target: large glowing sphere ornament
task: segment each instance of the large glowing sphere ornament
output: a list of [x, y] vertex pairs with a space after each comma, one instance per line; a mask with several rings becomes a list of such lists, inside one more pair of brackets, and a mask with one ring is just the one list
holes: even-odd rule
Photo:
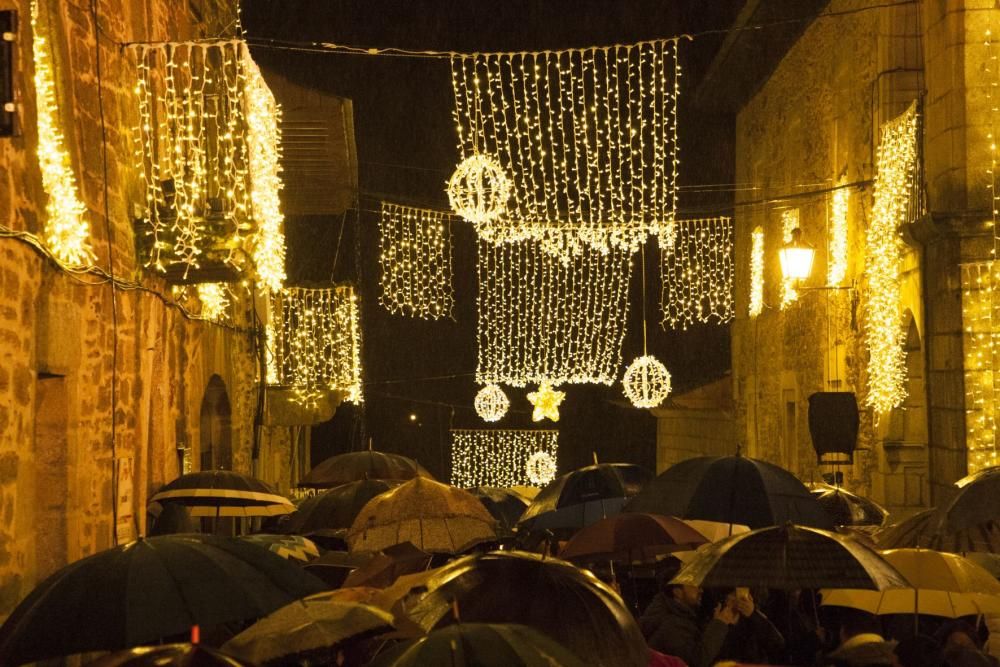
[[446, 186], [450, 204], [456, 214], [476, 225], [491, 223], [507, 211], [507, 203], [512, 193], [512, 183], [501, 165], [492, 157], [476, 153], [464, 159], [457, 167]]
[[671, 377], [665, 366], [653, 356], [645, 355], [635, 359], [626, 370], [623, 380], [624, 393], [634, 406], [640, 408], [656, 408], [667, 398], [671, 390]]
[[530, 482], [535, 485], [540, 487], [546, 485], [554, 479], [557, 471], [557, 465], [553, 456], [545, 451], [537, 451], [528, 458], [525, 467], [526, 474]]
[[532, 417], [533, 421], [541, 421], [547, 418], [556, 423], [559, 419], [559, 406], [565, 397], [565, 392], [554, 390], [550, 382], [544, 381], [539, 386], [537, 391], [528, 393], [527, 397], [534, 407]]
[[496, 422], [503, 418], [509, 409], [509, 400], [501, 388], [495, 384], [489, 384], [481, 389], [475, 397], [474, 404], [477, 413], [485, 422]]

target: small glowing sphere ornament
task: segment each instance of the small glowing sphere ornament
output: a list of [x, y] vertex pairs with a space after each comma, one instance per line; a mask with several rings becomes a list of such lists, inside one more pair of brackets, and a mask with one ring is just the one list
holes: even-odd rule
[[457, 167], [447, 185], [447, 192], [450, 204], [456, 214], [476, 225], [491, 223], [505, 213], [512, 190], [512, 183], [499, 162], [492, 157], [476, 153], [464, 159]]
[[525, 467], [526, 474], [529, 480], [533, 485], [541, 487], [546, 485], [554, 479], [557, 471], [556, 461], [552, 455], [544, 451], [537, 451], [528, 458]]
[[528, 393], [527, 397], [534, 407], [532, 417], [533, 421], [541, 421], [547, 418], [556, 423], [559, 419], [559, 406], [565, 397], [565, 392], [554, 390], [550, 382], [544, 380], [539, 386], [537, 391]]
[[660, 405], [667, 397], [671, 390], [671, 377], [665, 366], [653, 356], [645, 355], [635, 359], [626, 370], [623, 380], [624, 393], [634, 406], [640, 408], [654, 408]]
[[509, 400], [501, 388], [495, 384], [489, 384], [481, 389], [477, 394], [474, 401], [474, 406], [478, 415], [486, 422], [496, 422], [503, 418], [509, 409]]

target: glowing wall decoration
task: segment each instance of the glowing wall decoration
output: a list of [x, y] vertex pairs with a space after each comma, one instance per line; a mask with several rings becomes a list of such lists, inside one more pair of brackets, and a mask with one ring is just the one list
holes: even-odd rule
[[269, 376], [274, 379], [273, 383], [307, 391], [332, 389], [345, 392], [346, 400], [357, 403], [362, 401], [359, 312], [359, 304], [353, 285], [342, 285], [331, 288], [314, 289], [294, 287], [287, 287], [271, 295], [271, 334], [268, 343], [273, 358], [270, 362]]
[[428, 319], [452, 317], [454, 305], [452, 266], [452, 245], [449, 221], [443, 212], [383, 202], [381, 206], [380, 231], [381, 305], [392, 313]]
[[211, 320], [219, 320], [225, 315], [230, 303], [230, 298], [226, 285], [221, 283], [202, 283], [197, 285], [197, 292], [198, 298], [201, 304], [201, 316]]
[[829, 226], [827, 286], [838, 286], [846, 278], [848, 263], [848, 223], [849, 189], [841, 188], [834, 191], [831, 198]]
[[477, 392], [474, 402], [474, 406], [477, 413], [485, 422], [496, 422], [503, 418], [506, 414], [510, 405], [509, 400], [501, 387], [495, 384], [491, 384], [484, 387]]
[[750, 289], [748, 313], [751, 318], [755, 318], [761, 314], [764, 304], [764, 229], [759, 225], [753, 231], [751, 235], [750, 264]]
[[281, 187], [279, 172], [280, 140], [278, 108], [244, 42], [237, 40], [133, 44], [138, 76], [135, 92], [138, 102], [137, 167], [146, 188], [142, 223], [150, 239], [146, 265], [160, 272], [179, 267], [184, 277], [207, 262], [244, 270], [248, 258], [253, 258], [260, 281], [269, 290], [279, 289], [284, 282], [284, 240], [278, 194]]
[[636, 249], [650, 233], [667, 234], [675, 217], [678, 166], [677, 111], [680, 75], [676, 39], [632, 45], [544, 52], [453, 55], [451, 63], [459, 153], [463, 160], [476, 156], [491, 157], [511, 180], [513, 193], [506, 214], [474, 221], [482, 239], [497, 242], [533, 239], [551, 253], [566, 257], [589, 247], [606, 252], [611, 248]]
[[1000, 279], [1000, 264], [994, 261], [962, 265], [962, 298], [965, 400], [967, 463], [969, 473], [1000, 464], [997, 437], [998, 392], [996, 387], [997, 373], [995, 369], [1000, 368], [1000, 331], [993, 322], [1000, 322], [1000, 313], [996, 313], [994, 287]]
[[482, 429], [478, 430], [452, 430], [451, 483], [456, 486], [465, 488], [478, 486], [507, 487], [533, 484], [527, 473], [527, 465], [530, 458], [541, 453], [554, 461], [558, 451], [558, 430], [514, 430]]
[[901, 224], [905, 222], [915, 175], [917, 148], [917, 124], [916, 103], [905, 112], [882, 126], [877, 154], [873, 204], [867, 235], [866, 264], [865, 270], [869, 291], [866, 307], [865, 337], [869, 353], [868, 371], [869, 389], [865, 402], [880, 415], [900, 405], [906, 396], [905, 380], [906, 371], [899, 277], [902, 243], [898, 231]]
[[[782, 238], [783, 246], [791, 243], [793, 239], [793, 230], [800, 228], [799, 219], [799, 210], [796, 208], [783, 210], [781, 214]], [[786, 308], [798, 299], [798, 294], [794, 287], [795, 279], [783, 278], [782, 283], [780, 304], [782, 310]]]
[[478, 352], [476, 380], [479, 384], [504, 384], [521, 387], [531, 383], [549, 382], [554, 386], [569, 383], [597, 383], [611, 385], [617, 380], [628, 309], [628, 289], [631, 267], [628, 250], [616, 249], [603, 253], [588, 247], [567, 263], [545, 251], [535, 242], [514, 242], [497, 245], [480, 241], [478, 249]]
[[665, 327], [685, 329], [696, 322], [724, 324], [733, 319], [735, 312], [733, 296], [734, 275], [733, 225], [730, 217], [676, 221], [676, 236], [672, 245], [661, 245], [661, 272], [662, 280], [661, 303], [663, 316], [662, 323]]
[[56, 259], [65, 265], [77, 267], [91, 263], [95, 257], [89, 244], [90, 228], [85, 216], [86, 207], [80, 196], [61, 126], [52, 53], [50, 45], [52, 31], [40, 3], [36, 0], [31, 3], [32, 46], [34, 62], [34, 82], [36, 97], [36, 119], [38, 138], [38, 154], [43, 190], [47, 196], [45, 221], [43, 229], [44, 241]]

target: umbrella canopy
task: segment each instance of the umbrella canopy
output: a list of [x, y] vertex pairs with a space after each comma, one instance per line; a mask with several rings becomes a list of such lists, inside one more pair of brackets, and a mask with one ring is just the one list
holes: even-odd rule
[[430, 665], [446, 665], [450, 667], [584, 667], [585, 663], [574, 654], [542, 633], [524, 625], [493, 623], [464, 623], [436, 630], [413, 644], [400, 655], [390, 655], [384, 660], [373, 663], [374, 667], [424, 667]]
[[349, 574], [372, 559], [373, 554], [360, 554], [341, 551], [327, 551], [318, 558], [307, 563], [303, 566], [304, 570], [320, 579], [331, 588], [337, 588], [341, 587]]
[[947, 504], [938, 508], [936, 532], [955, 531], [972, 528], [988, 522], [1000, 520], [1000, 467], [990, 467], [979, 471], [956, 482], [958, 491]]
[[601, 560], [614, 560], [630, 562], [654, 559], [656, 555], [671, 552], [692, 550], [709, 541], [680, 519], [652, 514], [631, 513], [619, 515], [593, 523], [579, 531], [565, 546], [560, 553], [560, 557], [567, 560], [590, 562]]
[[824, 484], [810, 484], [808, 488], [836, 526], [882, 526], [885, 522], [889, 513], [877, 503], [867, 498], [851, 493], [840, 487]]
[[900, 522], [891, 525], [878, 532], [875, 539], [881, 549], [915, 548], [926, 545], [930, 540], [929, 524], [936, 510], [932, 508], [915, 514]]
[[417, 548], [408, 542], [387, 548], [348, 575], [343, 585], [348, 587], [365, 586], [384, 588], [390, 585], [403, 574], [410, 574], [426, 570], [430, 564], [432, 555]]
[[322, 590], [322, 583], [282, 558], [243, 540], [194, 534], [148, 538], [110, 549], [65, 566], [40, 584], [20, 603], [0, 629], [0, 664], [13, 665], [82, 652], [119, 649], [155, 642], [163, 638], [187, 632], [193, 624], [205, 627], [260, 617], [293, 600]]
[[617, 463], [601, 463], [574, 470], [555, 479], [539, 492], [522, 516], [518, 526], [520, 530], [530, 531], [564, 529], [577, 529], [618, 513], [628, 498], [636, 495], [651, 477], [650, 473], [643, 468], [631, 464]]
[[521, 552], [500, 551], [458, 559], [441, 568], [427, 583], [428, 591], [409, 611], [409, 616], [427, 630], [455, 624], [454, 610], [457, 609], [462, 623], [522, 623], [542, 632], [579, 656], [586, 656], [588, 664], [621, 667], [646, 667], [648, 656], [646, 646], [635, 620], [617, 595], [590, 573], [559, 560]]
[[315, 543], [306, 538], [296, 535], [254, 534], [239, 537], [258, 546], [262, 547], [284, 558], [304, 562], [308, 562], [321, 555]]
[[519, 493], [511, 489], [492, 487], [477, 487], [469, 490], [472, 494], [480, 500], [487, 510], [497, 521], [498, 533], [508, 536], [512, 535], [515, 526], [528, 507], [529, 501]]
[[150, 499], [150, 513], [159, 514], [158, 508], [168, 503], [177, 503], [185, 506], [192, 517], [237, 517], [272, 516], [291, 513], [295, 508], [291, 501], [277, 493], [265, 482], [240, 473], [224, 470], [188, 472], [164, 486]]
[[915, 515], [878, 533], [876, 539], [880, 548], [887, 549], [910, 548], [925, 548], [954, 553], [1000, 553], [1000, 522], [990, 520], [967, 528], [949, 529], [939, 510], [932, 507]]
[[397, 486], [397, 482], [373, 479], [367, 479], [340, 485], [303, 501], [284, 528], [286, 533], [303, 535], [320, 530], [345, 529], [349, 528], [364, 505], [373, 498]]
[[390, 480], [408, 480], [418, 477], [434, 479], [430, 473], [414, 460], [401, 455], [369, 450], [358, 452], [351, 452], [331, 457], [316, 465], [299, 483], [299, 487], [316, 488], [329, 488], [352, 482], [369, 479]]
[[262, 665], [284, 663], [297, 664], [304, 660], [330, 660], [335, 658], [338, 650], [348, 641], [362, 639], [384, 633], [394, 628], [392, 615], [378, 608], [354, 602], [334, 601], [327, 592], [292, 602], [257, 622], [226, 643], [222, 649], [235, 655]]
[[787, 524], [780, 526], [758, 529], [702, 547], [674, 578], [672, 583], [696, 586], [725, 588], [744, 586], [791, 590], [810, 588], [836, 587], [881, 590], [907, 586], [906, 580], [874, 551], [847, 537], [823, 530]]
[[369, 501], [357, 516], [347, 535], [348, 545], [352, 551], [378, 551], [409, 541], [418, 548], [431, 553], [459, 553], [478, 543], [497, 539], [495, 521], [479, 500], [469, 492], [422, 477], [415, 478]]
[[166, 667], [171, 665], [197, 667], [255, 667], [252, 663], [243, 661], [202, 645], [185, 643], [145, 646], [112, 653], [89, 663], [84, 667]]
[[883, 557], [910, 582], [907, 588], [878, 591], [848, 590], [823, 590], [823, 605], [852, 607], [876, 614], [924, 614], [954, 618], [985, 613], [1000, 613], [1000, 583], [988, 572], [978, 565], [958, 555], [922, 549], [897, 549], [884, 552]]
[[628, 503], [624, 511], [654, 513], [677, 517], [747, 525], [752, 528], [780, 525], [787, 522], [829, 530], [833, 530], [833, 522], [804, 485], [787, 470], [766, 462], [738, 455], [725, 457], [696, 457], [676, 464], [658, 476]]

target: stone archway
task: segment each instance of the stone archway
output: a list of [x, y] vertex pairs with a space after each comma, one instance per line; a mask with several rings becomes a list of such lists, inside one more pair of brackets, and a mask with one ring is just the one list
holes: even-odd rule
[[907, 381], [907, 396], [902, 405], [885, 417], [878, 429], [878, 465], [874, 486], [875, 498], [881, 501], [892, 514], [894, 519], [904, 518], [928, 506], [930, 501], [928, 466], [928, 424], [926, 400], [924, 355], [919, 331], [912, 313], [906, 310], [904, 321], [907, 333], [905, 345]]
[[232, 469], [232, 448], [231, 407], [224, 382], [219, 375], [213, 375], [210, 379], [205, 391], [200, 410], [200, 431], [199, 444], [201, 470]]

